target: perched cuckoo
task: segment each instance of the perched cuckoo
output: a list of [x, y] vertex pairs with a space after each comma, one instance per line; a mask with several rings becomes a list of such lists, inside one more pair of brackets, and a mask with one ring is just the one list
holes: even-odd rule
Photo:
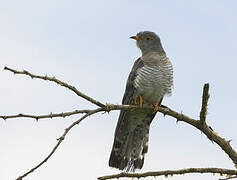
[[172, 65], [167, 56], [161, 44], [160, 38], [153, 32], [147, 31], [142, 31], [135, 36], [129, 37], [135, 40], [138, 47], [141, 50], [142, 56], [136, 60], [134, 64], [127, 80], [126, 89], [123, 97], [122, 104], [127, 105], [137, 105], [141, 106], [145, 104], [153, 105], [154, 109], [135, 109], [130, 111], [126, 110], [121, 110], [115, 132], [114, 141], [109, 161], [109, 166], [127, 171], [133, 171], [136, 169], [141, 169], [144, 163], [144, 156], [148, 149], [149, 131], [150, 125], [156, 114], [163, 98], [166, 95], [170, 95], [172, 90], [173, 82], [173, 70]]

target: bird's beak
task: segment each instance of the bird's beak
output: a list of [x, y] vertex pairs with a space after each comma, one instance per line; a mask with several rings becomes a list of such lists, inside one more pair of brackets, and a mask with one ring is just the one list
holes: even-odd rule
[[130, 38], [135, 40], [139, 40], [141, 39], [137, 36], [132, 36]]

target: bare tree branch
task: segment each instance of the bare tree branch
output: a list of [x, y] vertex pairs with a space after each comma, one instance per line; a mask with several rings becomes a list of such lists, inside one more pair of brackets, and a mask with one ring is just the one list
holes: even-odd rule
[[[43, 118], [62, 117], [69, 116], [75, 114], [82, 113], [86, 113], [86, 114], [66, 128], [64, 132], [52, 150], [47, 157], [43, 160], [36, 166], [21, 176], [16, 179], [20, 180], [28, 175], [38, 168], [48, 160], [55, 152], [58, 147], [64, 139], [67, 134], [75, 125], [80, 123], [84, 119], [93, 114], [100, 112], [108, 112], [114, 110], [122, 110], [143, 109], [148, 108], [153, 110], [153, 106], [144, 105], [143, 107], [131, 105], [121, 105], [107, 104], [105, 105], [94, 99], [84, 94], [79, 91], [74, 87], [68, 84], [53, 77], [35, 75], [26, 71], [19, 71], [5, 67], [4, 69], [12, 72], [16, 74], [21, 74], [29, 76], [32, 78], [36, 78], [51, 81], [56, 83], [71, 90], [81, 97], [100, 107], [93, 110], [78, 110], [71, 112], [38, 116], [34, 115], [21, 114], [9, 116], [0, 116], [0, 118], [4, 119], [22, 117], [32, 118], [37, 120]], [[206, 135], [208, 139], [214, 142], [221, 147], [223, 151], [227, 154], [237, 167], [237, 154], [235, 150], [231, 147], [230, 143], [221, 137], [208, 126], [206, 122], [207, 107], [209, 95], [209, 84], [205, 84], [203, 90], [202, 102], [202, 106], [200, 114], [200, 120], [196, 120], [189, 117], [181, 113], [179, 113], [167, 107], [163, 106], [159, 107], [158, 111], [166, 115], [173, 117], [178, 121], [182, 121], [187, 123], [198, 129]], [[121, 173], [116, 175], [106, 176], [111, 178], [118, 177], [147, 177], [144, 175], [150, 176], [149, 173], [158, 173], [155, 175], [154, 174], [151, 176], [167, 175], [175, 174], [196, 173], [215, 173], [231, 175], [237, 175], [236, 170], [221, 169], [215, 168], [190, 168], [188, 169], [177, 170], [169, 171], [163, 171], [151, 172], [140, 174], [129, 174]], [[162, 172], [164, 174], [158, 174]]]
[[83, 116], [79, 119], [71, 124], [71, 125], [67, 127], [62, 135], [57, 139], [58, 141], [57, 143], [47, 157], [37, 165], [33, 168], [21, 176], [20, 176], [15, 180], [21, 180], [29, 174], [31, 173], [45, 163], [54, 153], [61, 143], [65, 138], [65, 137], [70, 130], [72, 128], [76, 125], [80, 123], [82, 120], [91, 115], [101, 111], [102, 108], [97, 108], [99, 109], [92, 110], [88, 113]]
[[104, 107], [105, 105], [102, 103], [86, 95], [78, 90], [73, 86], [68, 84], [67, 83], [57, 79], [55, 77], [51, 77], [45, 76], [35, 75], [25, 70], [21, 71], [19, 71], [6, 67], [4, 67], [4, 70], [7, 70], [14, 73], [15, 74], [21, 74], [29, 76], [33, 79], [34, 78], [45, 80], [51, 81], [56, 83], [57, 84], [58, 84], [69, 89], [75, 93], [79, 96], [98, 106], [100, 107]]
[[237, 178], [237, 176], [229, 175], [227, 175], [227, 178], [221, 179], [218, 180], [224, 180], [233, 179]]
[[105, 176], [99, 177], [98, 180], [104, 180], [117, 178], [128, 177], [137, 177], [135, 178], [147, 177], [154, 176], [152, 177], [164, 176], [166, 177], [176, 175], [181, 175], [191, 173], [216, 173], [222, 175], [237, 175], [237, 170], [224, 169], [220, 168], [187, 168], [189, 169], [171, 170], [159, 171], [155, 171], [143, 173], [124, 173], [124, 172], [117, 174]]
[[204, 124], [206, 120], [207, 110], [208, 105], [209, 93], [209, 85], [208, 83], [204, 85], [203, 89], [202, 104], [201, 110], [200, 113], [200, 120], [202, 124]]
[[[163, 107], [159, 107], [158, 111], [164, 114], [164, 115], [168, 115], [177, 119], [177, 120], [185, 122], [199, 129], [205, 134], [206, 134], [209, 139], [217, 143], [229, 156], [232, 160], [233, 162], [237, 160], [237, 155], [230, 145], [225, 139], [220, 137], [215, 133], [211, 130], [206, 128], [204, 129], [200, 122], [200, 120], [195, 120], [187, 116], [170, 109], [171, 108]], [[100, 108], [93, 110], [92, 110], [85, 115], [81, 118], [73, 123], [67, 128], [66, 128], [64, 133], [63, 134], [58, 140], [59, 140], [53, 149], [47, 157], [41, 162], [36, 166], [26, 173], [18, 178], [17, 180], [21, 180], [24, 177], [31, 173], [38, 168], [48, 160], [56, 150], [61, 143], [64, 139], [67, 134], [75, 125], [80, 123], [83, 120], [90, 115], [100, 112], [108, 112], [114, 110], [131, 110], [135, 108], [142, 109], [146, 108], [153, 109], [153, 106], [142, 106], [144, 107], [129, 105], [118, 105], [108, 104], [104, 107]]]
[[209, 127], [206, 123], [203, 126], [200, 120], [195, 120], [185, 115], [174, 111], [168, 108], [164, 108], [164, 109], [160, 107], [159, 110], [159, 112], [173, 117], [177, 119], [177, 121], [182, 121], [187, 123], [195, 127], [205, 134], [208, 138], [209, 139], [219, 145], [226, 154], [228, 154], [228, 155], [235, 165], [237, 165], [237, 154], [235, 150], [231, 147], [230, 143], [223, 138], [221, 137]]
[[56, 114], [51, 113], [46, 115], [35, 115], [25, 114], [9, 115], [0, 115], [0, 119], [1, 118], [5, 120], [9, 119], [22, 118], [32, 118], [36, 120], [37, 122], [39, 119], [52, 118], [50, 119], [57, 117], [61, 117], [65, 118], [65, 117], [77, 114], [86, 113], [90, 112], [92, 110], [76, 110], [74, 111], [69, 112], [55, 113]]

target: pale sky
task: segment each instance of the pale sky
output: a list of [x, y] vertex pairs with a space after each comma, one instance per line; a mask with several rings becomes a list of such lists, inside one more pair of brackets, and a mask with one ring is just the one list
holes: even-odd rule
[[[210, 96], [207, 121], [212, 128], [220, 135], [228, 140], [232, 138], [231, 145], [237, 151], [237, 123], [235, 115], [237, 104], [237, 86], [236, 81], [237, 73], [236, 69], [237, 65], [237, 28], [236, 13], [237, 1], [233, 0], [225, 1], [218, 0], [200, 1], [183, 0], [179, 1], [165, 1], [157, 0], [141, 1], [81, 0], [43, 0], [39, 1], [21, 0], [0, 1], [0, 70], [7, 66], [20, 70], [24, 69], [36, 74], [54, 76], [75, 86], [81, 91], [94, 98], [104, 103], [120, 104], [124, 92], [126, 80], [135, 59], [140, 56], [140, 52], [133, 41], [128, 38], [140, 31], [147, 30], [156, 32], [160, 37], [164, 48], [174, 67], [174, 88], [173, 95], [164, 99], [163, 104], [168, 106], [193, 118], [199, 118], [202, 90], [204, 82], [210, 82]], [[100, 176], [120, 172], [109, 167], [108, 162], [113, 141], [114, 132], [119, 112], [115, 111], [106, 114], [98, 114], [90, 117], [72, 129], [54, 155], [40, 168], [25, 178], [27, 180], [57, 179], [58, 180], [95, 179]], [[158, 114], [151, 125], [149, 148], [142, 171], [155, 170], [178, 169], [193, 167], [209, 167], [234, 168], [233, 163], [223, 151], [197, 130], [185, 123], [176, 123], [175, 119]], [[23, 174], [41, 161], [52, 149], [56, 143], [56, 139], [62, 134], [65, 128], [80, 117], [79, 115], [66, 118], [45, 119], [38, 122], [32, 119], [10, 119], [5, 122], [0, 119], [0, 180], [11, 180]], [[66, 89], [49, 82], [29, 78], [25, 76], [15, 75], [6, 71], [0, 71], [0, 100], [0, 115], [7, 115], [23, 113], [40, 115], [95, 107]], [[176, 176], [169, 178], [176, 180], [216, 180], [220, 176], [194, 175]], [[150, 180], [155, 178], [146, 178]]]

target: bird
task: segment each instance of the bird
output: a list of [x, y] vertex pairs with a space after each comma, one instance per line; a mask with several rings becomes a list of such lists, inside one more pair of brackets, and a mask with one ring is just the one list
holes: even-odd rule
[[154, 108], [147, 109], [143, 108], [136, 108], [132, 110], [120, 110], [120, 113], [114, 135], [114, 140], [112, 149], [109, 160], [109, 166], [127, 172], [135, 172], [135, 170], [142, 168], [144, 163], [144, 156], [148, 150], [148, 146], [150, 125], [155, 116], [164, 97], [165, 96], [170, 96], [173, 88], [173, 67], [162, 46], [159, 36], [150, 31], [142, 31], [129, 38], [136, 40], [136, 45], [141, 51], [142, 55], [135, 61], [127, 80], [125, 91], [122, 101], [122, 105], [136, 105], [141, 107], [145, 105], [152, 105]]

